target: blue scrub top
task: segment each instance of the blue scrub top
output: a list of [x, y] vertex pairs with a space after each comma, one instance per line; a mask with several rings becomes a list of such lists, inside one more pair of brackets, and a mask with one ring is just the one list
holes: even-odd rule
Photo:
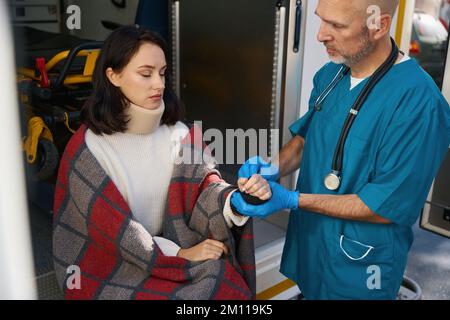
[[361, 109], [351, 129], [345, 144], [341, 185], [338, 191], [328, 191], [324, 185], [324, 177], [331, 172], [333, 155], [345, 120], [352, 105], [368, 80], [350, 90], [350, 74], [346, 75], [323, 102], [321, 111], [314, 111], [314, 102], [336, 75], [342, 65], [328, 63], [316, 74], [308, 112], [290, 127], [291, 133], [306, 138], [297, 187], [301, 193], [318, 194], [356, 194], [376, 214], [392, 221], [389, 225], [374, 224], [333, 218], [303, 210], [296, 210], [291, 212], [280, 272], [296, 282], [307, 299], [395, 299], [401, 284], [409, 250], [413, 240], [412, 226], [417, 220], [433, 181], [450, 145], [450, 108], [433, 81], [413, 59], [395, 65], [376, 86]]

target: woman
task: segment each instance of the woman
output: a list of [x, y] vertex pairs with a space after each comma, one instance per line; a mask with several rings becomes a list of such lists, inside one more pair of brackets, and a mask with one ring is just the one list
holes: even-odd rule
[[[204, 146], [196, 139], [192, 139], [195, 128], [190, 129], [180, 121], [184, 118], [182, 106], [166, 84], [167, 63], [163, 40], [153, 33], [137, 26], [127, 26], [115, 30], [104, 43], [93, 77], [93, 95], [82, 110], [83, 124], [70, 140], [61, 161], [56, 188], [54, 206], [53, 251], [56, 274], [66, 299], [252, 299], [255, 293], [254, 250], [251, 223], [247, 222], [248, 218], [233, 212], [230, 207], [230, 196], [235, 189], [222, 180], [218, 171], [208, 164], [175, 163], [175, 156], [190, 154], [197, 156]], [[82, 276], [77, 283], [67, 270], [75, 265], [79, 267]], [[260, 191], [258, 195], [265, 199], [269, 196]]]

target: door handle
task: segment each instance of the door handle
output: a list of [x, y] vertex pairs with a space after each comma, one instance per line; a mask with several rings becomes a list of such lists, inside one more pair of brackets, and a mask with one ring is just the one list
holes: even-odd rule
[[296, 3], [295, 25], [294, 42], [294, 46], [293, 50], [294, 52], [298, 52], [299, 50], [300, 38], [302, 18], [302, 2], [301, 0], [297, 0]]

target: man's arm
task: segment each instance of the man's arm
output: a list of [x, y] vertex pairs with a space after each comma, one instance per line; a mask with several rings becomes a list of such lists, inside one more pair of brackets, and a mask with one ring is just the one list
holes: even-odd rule
[[305, 141], [303, 137], [299, 136], [296, 136], [290, 140], [281, 150], [278, 156], [273, 163], [279, 167], [280, 172], [280, 177], [286, 176], [300, 168], [300, 163], [302, 158], [304, 146]]
[[[338, 195], [340, 196], [330, 195], [300, 194], [299, 201], [300, 208], [313, 212], [315, 212], [329, 216], [343, 219], [364, 221], [372, 223], [389, 224], [390, 221], [377, 215], [356, 195]], [[281, 177], [288, 175], [298, 169], [302, 158], [305, 140], [300, 136], [296, 136], [284, 146], [280, 152], [279, 157], [275, 162], [279, 167]]]
[[390, 221], [376, 214], [368, 207], [365, 204], [356, 194], [348, 195], [327, 195], [305, 194], [301, 194], [299, 197], [299, 206], [300, 208], [308, 211], [315, 212], [329, 216], [342, 219], [362, 221], [371, 223], [390, 224]]
[[[338, 195], [340, 196], [330, 195], [302, 194], [299, 197], [299, 202], [300, 208], [309, 211], [318, 213], [337, 218], [352, 220], [363, 221], [371, 223], [389, 224], [391, 222], [374, 213], [357, 195]], [[285, 176], [299, 169], [303, 153], [305, 140], [300, 136], [295, 136], [282, 148], [278, 156], [272, 163], [279, 167], [281, 177]], [[251, 188], [257, 188], [252, 185], [245, 185], [250, 192], [257, 192]]]

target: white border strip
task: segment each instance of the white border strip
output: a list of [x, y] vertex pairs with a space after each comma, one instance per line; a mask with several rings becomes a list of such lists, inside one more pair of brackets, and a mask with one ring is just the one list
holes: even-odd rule
[[21, 149], [19, 110], [17, 99], [13, 53], [14, 47], [11, 36], [11, 32], [5, 2], [0, 2], [0, 50], [3, 56], [0, 60], [0, 73], [2, 77], [2, 83], [0, 87], [0, 93], [3, 108], [0, 119], [0, 149], [2, 153], [0, 160], [0, 299], [36, 299], [36, 286], [35, 285], [29, 223], [28, 219], [27, 198], [24, 179], [23, 156]]

